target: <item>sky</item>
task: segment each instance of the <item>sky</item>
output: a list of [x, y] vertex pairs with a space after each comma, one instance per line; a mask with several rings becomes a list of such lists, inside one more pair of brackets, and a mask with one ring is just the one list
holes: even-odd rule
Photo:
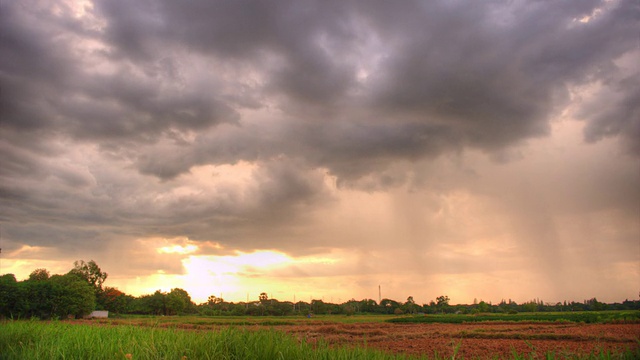
[[639, 298], [640, 290], [640, 3], [636, 0], [510, 1], [331, 1], [3, 0], [0, 13], [0, 271], [24, 279], [38, 267], [65, 274], [76, 260], [94, 260], [109, 276], [105, 284], [134, 295], [184, 288], [198, 304], [212, 294], [233, 302], [257, 299], [261, 291], [281, 301], [320, 299], [334, 303], [378, 297], [427, 303], [444, 294], [456, 303], [542, 300], [550, 303], [591, 299], [608, 302]]

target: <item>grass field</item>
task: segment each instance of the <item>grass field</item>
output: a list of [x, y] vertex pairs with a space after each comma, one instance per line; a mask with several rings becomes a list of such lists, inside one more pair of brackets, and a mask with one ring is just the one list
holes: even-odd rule
[[[467, 315], [439, 315], [394, 317], [386, 315], [376, 315], [296, 317], [214, 317], [179, 316], [162, 317], [132, 316], [118, 318], [70, 321], [0, 321], [0, 359], [270, 359], [459, 359], [479, 346], [487, 346], [488, 358], [499, 358], [490, 349], [494, 344], [509, 342], [527, 346], [501, 353], [500, 358], [521, 359], [639, 359], [640, 355], [637, 329], [639, 312], [631, 312], [600, 312], [587, 321], [611, 322], [611, 325], [586, 324], [583, 312], [567, 318], [566, 313], [548, 313], [504, 315], [490, 314], [474, 316], [475, 321], [469, 321]], [[542, 348], [539, 341], [563, 343], [569, 341], [580, 347], [594, 335], [578, 334], [573, 331], [587, 331], [595, 325], [598, 329], [610, 328], [631, 329], [634, 334], [628, 341], [601, 335], [599, 330], [593, 339], [631, 347], [626, 350], [608, 350], [604, 347], [598, 347], [581, 354], [545, 350], [532, 357], [528, 346]], [[399, 344], [413, 350], [420, 344], [427, 350], [395, 354], [382, 352], [381, 344]], [[433, 324], [409, 323], [396, 325], [391, 321], [433, 319]], [[432, 345], [439, 342], [446, 347], [434, 352]], [[493, 325], [501, 322], [514, 325]], [[526, 325], [529, 321], [540, 325]], [[474, 359], [476, 355], [468, 355], [468, 359]]]
[[561, 321], [572, 322], [595, 323], [620, 322], [640, 322], [640, 311], [625, 311], [551, 312], [508, 314], [496, 314], [492, 313], [471, 315], [458, 314], [412, 315], [397, 316], [393, 315], [377, 315], [373, 314], [348, 316], [344, 315], [317, 315], [310, 318], [302, 316], [222, 316], [214, 317], [192, 316], [147, 316], [135, 315], [123, 316], [100, 321], [107, 323], [150, 326], [179, 327], [186, 325], [202, 326], [217, 325], [240, 326], [280, 326], [310, 324], [337, 323], [350, 324], [380, 322], [405, 323], [460, 323], [494, 321], [523, 322], [556, 322]]
[[299, 341], [283, 332], [266, 329], [254, 331], [232, 327], [226, 327], [218, 331], [196, 332], [187, 330], [129, 326], [104, 326], [80, 325], [62, 322], [12, 321], [0, 324], [0, 358], [25, 360], [36, 359], [173, 359], [263, 359], [267, 360], [280, 359], [408, 359], [404, 356], [387, 354], [371, 349], [330, 347], [322, 342], [312, 345]]
[[267, 327], [308, 324], [341, 323], [347, 324], [362, 323], [383, 322], [395, 317], [388, 315], [357, 315], [353, 316], [337, 315], [319, 315], [308, 318], [304, 316], [222, 316], [214, 317], [192, 316], [150, 316], [131, 315], [105, 319], [96, 320], [105, 323], [128, 325], [155, 326], [168, 327], [183, 327], [186, 325], [202, 326], [207, 327], [213, 325], [238, 326], [250, 326], [254, 325]]

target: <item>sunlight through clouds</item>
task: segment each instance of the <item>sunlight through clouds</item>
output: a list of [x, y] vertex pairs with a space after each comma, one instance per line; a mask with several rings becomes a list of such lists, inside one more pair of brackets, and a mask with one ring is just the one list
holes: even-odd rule
[[198, 250], [198, 246], [191, 244], [184, 246], [177, 245], [162, 247], [156, 250], [160, 253], [165, 253], [169, 254], [172, 253], [183, 254], [187, 254], [192, 253]]
[[[204, 301], [210, 295], [222, 295], [226, 300], [241, 301], [246, 300], [243, 288], [254, 297], [261, 292], [281, 292], [292, 287], [291, 282], [296, 282], [302, 272], [308, 271], [313, 277], [314, 267], [319, 266], [335, 265], [342, 260], [335, 257], [319, 256], [294, 258], [283, 253], [272, 251], [258, 251], [250, 253], [237, 252], [233, 255], [215, 256], [191, 255], [182, 261], [187, 273], [182, 278], [185, 283], [185, 287], [194, 298]], [[286, 295], [285, 300], [291, 300], [292, 293]]]
[[[260, 292], [267, 292], [271, 294], [280, 294], [280, 300], [292, 300], [295, 293], [302, 297], [311, 295], [307, 285], [313, 286], [318, 294], [325, 293], [330, 296], [337, 289], [332, 289], [332, 285], [323, 281], [308, 279], [316, 276], [320, 278], [333, 274], [327, 272], [326, 266], [335, 266], [342, 267], [341, 263], [348, 259], [347, 254], [327, 254], [323, 256], [312, 256], [295, 258], [276, 251], [258, 251], [250, 253], [236, 252], [232, 255], [189, 255], [183, 251], [183, 247], [175, 245], [169, 248], [175, 256], [184, 256], [181, 261], [185, 274], [170, 274], [160, 271], [145, 277], [140, 277], [133, 283], [129, 283], [125, 288], [133, 293], [150, 293], [156, 290], [169, 291], [176, 286], [188, 290], [195, 302], [205, 302], [211, 294], [229, 301], [245, 301], [248, 293], [254, 301]], [[340, 294], [346, 298], [348, 294]]]

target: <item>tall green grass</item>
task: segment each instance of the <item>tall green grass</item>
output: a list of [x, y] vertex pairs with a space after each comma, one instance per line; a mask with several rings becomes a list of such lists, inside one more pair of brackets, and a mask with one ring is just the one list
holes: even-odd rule
[[299, 341], [292, 337], [279, 331], [265, 329], [253, 331], [230, 327], [208, 332], [173, 329], [126, 326], [75, 325], [62, 322], [13, 321], [0, 323], [0, 359], [18, 359], [22, 360], [39, 359], [212, 359], [220, 360], [243, 359], [269, 360], [280, 359], [409, 359], [405, 356], [387, 354], [371, 349], [330, 347], [322, 342], [314, 345]]

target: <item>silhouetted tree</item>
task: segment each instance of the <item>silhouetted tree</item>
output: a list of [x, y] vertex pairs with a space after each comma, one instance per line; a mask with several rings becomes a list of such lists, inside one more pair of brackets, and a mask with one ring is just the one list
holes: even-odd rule
[[28, 279], [32, 281], [45, 281], [49, 279], [50, 275], [49, 271], [43, 268], [40, 268], [35, 270], [30, 274]]
[[449, 307], [449, 301], [450, 301], [449, 297], [445, 295], [442, 295], [436, 298], [436, 306], [439, 312], [446, 313]]
[[103, 272], [93, 259], [87, 263], [82, 260], [74, 261], [74, 267], [69, 273], [77, 275], [86, 280], [90, 284], [97, 290], [102, 290], [102, 286], [108, 275], [106, 272]]
[[267, 293], [263, 292], [259, 295], [259, 299], [260, 303], [264, 304], [265, 303], [268, 301], [268, 297]]
[[408, 313], [412, 314], [416, 312], [417, 310], [417, 306], [413, 298], [413, 296], [409, 296], [403, 306], [403, 310]]

